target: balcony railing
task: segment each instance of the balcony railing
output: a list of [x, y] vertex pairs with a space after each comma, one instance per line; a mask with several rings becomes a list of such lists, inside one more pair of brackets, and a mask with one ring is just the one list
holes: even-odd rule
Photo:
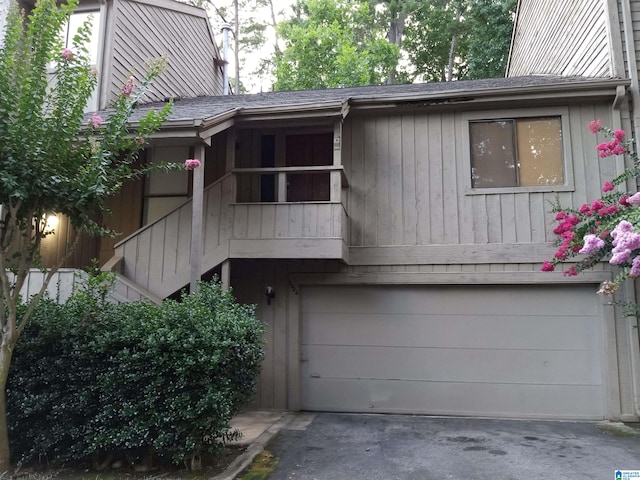
[[[343, 199], [344, 188], [347, 184], [343, 168], [334, 166], [310, 167], [281, 167], [258, 169], [236, 169], [207, 187], [204, 192], [203, 253], [201, 264], [204, 273], [229, 258], [274, 258], [337, 259], [346, 260], [348, 240], [348, 217]], [[191, 230], [191, 198], [170, 213], [143, 228], [115, 245], [115, 255], [122, 257], [122, 274], [140, 287], [162, 298], [181, 288], [189, 282]], [[317, 200], [288, 202], [280, 200], [290, 198], [293, 175], [328, 175], [328, 200]], [[259, 183], [264, 175], [273, 176], [275, 201], [265, 202], [254, 201], [238, 202], [238, 180], [245, 176], [254, 176]]]

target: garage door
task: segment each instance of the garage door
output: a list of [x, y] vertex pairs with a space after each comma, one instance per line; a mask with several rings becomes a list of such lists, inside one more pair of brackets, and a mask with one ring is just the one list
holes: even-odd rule
[[410, 286], [333, 286], [304, 288], [302, 292], [302, 409], [317, 411], [413, 413], [521, 417], [595, 419], [604, 417], [602, 317], [600, 301], [593, 286], [566, 287], [508, 286], [440, 287]]

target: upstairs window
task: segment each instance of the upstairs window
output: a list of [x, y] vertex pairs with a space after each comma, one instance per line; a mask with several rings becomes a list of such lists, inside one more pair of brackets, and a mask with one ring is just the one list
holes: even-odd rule
[[63, 29], [62, 36], [65, 48], [71, 48], [73, 43], [73, 38], [76, 34], [81, 26], [90, 19], [91, 23], [91, 31], [88, 43], [85, 45], [88, 51], [91, 65], [97, 65], [99, 44], [100, 16], [100, 11], [94, 11], [78, 12], [72, 14]]
[[545, 186], [565, 185], [565, 173], [563, 153], [562, 123], [560, 116], [547, 117], [481, 120], [469, 121], [469, 132], [472, 188], [536, 187]]

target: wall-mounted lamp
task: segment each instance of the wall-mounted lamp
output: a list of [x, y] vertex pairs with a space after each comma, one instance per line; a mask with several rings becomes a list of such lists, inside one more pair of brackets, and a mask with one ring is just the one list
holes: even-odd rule
[[52, 214], [47, 216], [45, 225], [43, 233], [46, 235], [53, 233], [56, 228], [57, 228], [58, 224], [58, 217], [54, 214]]
[[271, 305], [271, 300], [275, 298], [275, 291], [273, 287], [271, 286], [267, 286], [265, 290], [265, 292], [267, 300], [267, 305]]

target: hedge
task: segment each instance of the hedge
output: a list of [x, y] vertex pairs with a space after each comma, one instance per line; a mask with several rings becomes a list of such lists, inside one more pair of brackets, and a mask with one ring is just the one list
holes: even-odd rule
[[23, 335], [15, 352], [7, 389], [8, 414], [13, 461], [18, 462], [41, 460], [64, 462], [126, 454], [127, 458], [141, 459], [150, 453], [177, 463], [215, 451], [230, 434], [229, 421], [253, 395], [263, 356], [262, 346], [263, 326], [256, 320], [253, 306], [238, 305], [230, 292], [223, 292], [219, 283], [202, 283], [200, 293], [182, 296], [180, 301], [167, 300], [160, 306], [142, 302], [111, 304], [104, 302], [104, 296], [94, 288], [79, 292], [62, 305], [46, 300], [39, 304], [32, 323]]

